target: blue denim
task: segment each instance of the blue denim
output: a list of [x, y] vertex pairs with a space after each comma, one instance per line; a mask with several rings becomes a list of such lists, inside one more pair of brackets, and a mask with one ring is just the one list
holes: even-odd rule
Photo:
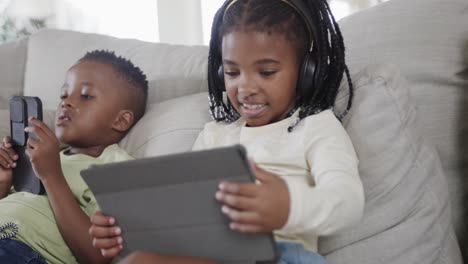
[[302, 245], [298, 243], [282, 241], [278, 241], [277, 244], [278, 251], [280, 255], [280, 258], [277, 264], [326, 264], [325, 259], [317, 253], [310, 251], [306, 249]]
[[12, 239], [6, 239], [4, 240], [0, 240], [0, 263], [17, 264], [47, 264], [46, 260], [39, 253], [35, 251], [26, 244], [20, 241]]

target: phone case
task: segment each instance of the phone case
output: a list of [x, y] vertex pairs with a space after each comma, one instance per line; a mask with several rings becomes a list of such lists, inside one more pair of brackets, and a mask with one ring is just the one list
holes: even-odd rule
[[14, 96], [9, 100], [10, 110], [10, 130], [13, 147], [19, 157], [16, 162], [17, 164], [13, 171], [13, 186], [15, 190], [19, 192], [22, 191], [38, 194], [44, 194], [45, 190], [41, 182], [34, 172], [28, 156], [26, 155], [27, 141], [29, 137], [34, 138], [37, 136], [33, 133], [28, 133], [24, 131], [25, 127], [29, 126], [28, 118], [32, 116], [42, 121], [42, 103], [39, 97], [19, 96]]

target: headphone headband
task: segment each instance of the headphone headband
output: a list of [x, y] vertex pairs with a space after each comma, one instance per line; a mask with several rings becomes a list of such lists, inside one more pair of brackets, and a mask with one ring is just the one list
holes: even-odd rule
[[[316, 34], [314, 34], [313, 26], [313, 22], [311, 18], [301, 10], [303, 10], [303, 4], [298, 1], [292, 0], [279, 0], [282, 2], [286, 4], [295, 10], [295, 12], [301, 16], [306, 26], [308, 33], [310, 43], [309, 52], [312, 52], [314, 40], [318, 39], [317, 38]], [[225, 16], [226, 16], [227, 11], [239, 0], [232, 0], [227, 6], [223, 14], [222, 20], [223, 22]]]

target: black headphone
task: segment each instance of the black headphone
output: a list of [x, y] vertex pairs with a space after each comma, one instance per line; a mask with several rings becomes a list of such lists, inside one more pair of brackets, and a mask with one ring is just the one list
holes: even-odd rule
[[[287, 4], [295, 10], [302, 18], [307, 28], [310, 44], [309, 48], [302, 60], [301, 66], [299, 70], [297, 85], [296, 87], [298, 96], [304, 95], [304, 97], [313, 99], [316, 95], [322, 83], [321, 69], [323, 69], [320, 54], [322, 54], [321, 40], [319, 30], [315, 25], [314, 20], [310, 14], [306, 11], [307, 9], [302, 0], [280, 0]], [[224, 71], [222, 61], [217, 72], [218, 77], [222, 86], [222, 90], [225, 91], [224, 76]], [[237, 0], [232, 0], [226, 7], [224, 11], [222, 11], [224, 15], [221, 19], [223, 19], [227, 11]]]

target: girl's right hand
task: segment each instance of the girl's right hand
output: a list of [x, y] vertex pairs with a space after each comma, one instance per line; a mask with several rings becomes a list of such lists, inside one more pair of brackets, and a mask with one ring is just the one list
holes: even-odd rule
[[89, 232], [92, 237], [92, 242], [94, 247], [100, 249], [102, 256], [112, 258], [119, 254], [123, 247], [122, 243], [123, 239], [121, 236], [121, 228], [115, 225], [115, 218], [108, 216], [103, 215], [102, 213], [98, 211], [91, 218], [91, 222], [92, 224], [89, 230]]
[[6, 189], [6, 187], [10, 188], [12, 183], [12, 169], [16, 167], [16, 163], [18, 156], [14, 150], [11, 142], [11, 138], [8, 136], [4, 137], [2, 143], [0, 147], [0, 185], [3, 185]]

